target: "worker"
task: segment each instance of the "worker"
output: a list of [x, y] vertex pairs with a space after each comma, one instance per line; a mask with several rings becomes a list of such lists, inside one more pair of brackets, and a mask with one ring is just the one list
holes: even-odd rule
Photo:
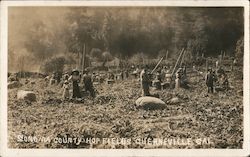
[[57, 73], [56, 71], [56, 77], [55, 75], [56, 82], [58, 85], [61, 81], [62, 76], [62, 72], [58, 71]]
[[138, 77], [139, 71], [139, 67], [137, 65], [137, 68], [133, 71], [132, 75], [134, 75], [134, 78], [137, 79]]
[[229, 87], [229, 83], [227, 75], [224, 73], [223, 75], [222, 73], [221, 80], [221, 84], [224, 89], [228, 89]]
[[161, 79], [159, 76], [160, 75], [156, 75], [155, 79], [152, 81], [152, 83], [153, 87], [154, 87], [158, 90], [162, 89], [161, 88], [161, 82], [162, 84]]
[[233, 61], [233, 65], [236, 66], [237, 64], [237, 59], [234, 59]]
[[63, 99], [64, 100], [68, 100], [70, 98], [69, 89], [69, 84], [68, 80], [65, 80], [63, 86], [63, 97], [62, 95]]
[[208, 93], [213, 93], [213, 89], [214, 91], [213, 86], [214, 80], [214, 76], [212, 72], [212, 69], [208, 69], [205, 80], [206, 84], [208, 88]]
[[81, 98], [81, 95], [79, 85], [78, 83], [80, 82], [80, 72], [78, 70], [74, 69], [71, 74], [71, 78], [70, 76], [69, 80], [72, 80], [73, 84], [73, 94], [72, 98], [74, 99], [75, 98]]
[[175, 89], [179, 89], [181, 86], [180, 74], [178, 73], [176, 73], [175, 85]]
[[108, 79], [113, 80], [115, 79], [115, 74], [114, 76], [113, 72], [109, 72], [108, 75]]
[[63, 76], [63, 81], [67, 81], [66, 80], [68, 81], [69, 77], [68, 73], [65, 73]]
[[162, 81], [162, 73], [160, 67], [158, 71], [157, 69], [156, 78], [156, 79], [160, 81], [161, 83]]
[[180, 78], [183, 74], [183, 70], [184, 69], [180, 68], [176, 71], [177, 72], [175, 73], [180, 75]]
[[8, 81], [19, 81], [18, 76], [18, 74], [16, 73], [12, 74], [11, 73], [8, 79]]
[[87, 69], [83, 71], [84, 75], [83, 76], [83, 82], [85, 87], [85, 91], [88, 91], [89, 92], [91, 97], [94, 98], [95, 96], [95, 91], [93, 85], [93, 83], [91, 75], [89, 75], [89, 71]]
[[56, 80], [56, 72], [53, 72], [53, 73], [50, 79], [49, 85], [51, 85], [55, 84]]
[[231, 71], [233, 71], [235, 66], [237, 65], [237, 60], [235, 59], [234, 58], [231, 66]]
[[184, 73], [182, 72], [184, 72], [183, 69], [184, 68], [179, 68], [176, 72], [176, 78], [179, 78], [182, 85], [182, 81]]
[[124, 73], [125, 74], [125, 78], [128, 79], [129, 77], [129, 73], [127, 68]]
[[219, 62], [219, 60], [217, 60], [216, 63], [216, 69], [218, 69], [220, 65]]
[[218, 70], [217, 69], [217, 74], [219, 78], [223, 75], [222, 74], [226, 73], [225, 72], [224, 69], [220, 66]]
[[121, 80], [124, 80], [124, 71], [122, 69], [120, 75], [121, 76]]
[[183, 73], [183, 76], [186, 77], [187, 75], [187, 71], [186, 73], [187, 70], [186, 65], [183, 65], [182, 67], [183, 71], [182, 69]]
[[144, 67], [140, 74], [140, 78], [142, 91], [142, 96], [150, 96], [149, 88], [150, 82], [149, 76], [148, 73], [148, 66], [144, 66]]

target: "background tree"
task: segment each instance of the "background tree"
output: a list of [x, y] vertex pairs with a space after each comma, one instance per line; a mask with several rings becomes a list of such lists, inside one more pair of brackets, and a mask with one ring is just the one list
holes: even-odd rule
[[236, 44], [236, 47], [235, 51], [236, 51], [235, 55], [236, 59], [240, 62], [243, 62], [244, 54], [244, 42], [243, 37], [239, 39]]
[[52, 57], [54, 58], [47, 59], [43, 64], [41, 67], [41, 71], [47, 73], [59, 72], [63, 72], [66, 61], [67, 60], [63, 57]]
[[105, 65], [108, 61], [112, 61], [113, 59], [112, 54], [111, 56], [110, 52], [106, 51], [102, 52], [101, 50], [97, 48], [93, 48], [90, 53], [90, 57], [94, 60], [98, 62], [102, 62], [102, 67], [105, 67]]
[[[108, 7], [70, 7], [61, 9], [43, 8], [38, 7], [35, 10], [30, 8], [22, 9], [10, 9], [15, 11], [15, 17], [11, 17], [9, 21], [10, 32], [9, 37], [9, 42], [13, 48], [13, 54], [18, 54], [18, 49], [23, 49], [34, 58], [31, 60], [41, 63], [50, 57], [56, 56], [59, 54], [79, 54], [78, 60], [85, 51], [85, 56], [91, 58], [90, 52], [93, 48], [97, 48], [104, 52], [109, 52], [111, 56], [116, 57], [122, 60], [130, 60], [135, 55], [142, 52], [144, 57], [148, 57], [152, 59], [159, 57], [160, 50], [168, 50], [170, 59], [176, 60], [180, 50], [184, 47], [188, 51], [190, 58], [204, 54], [205, 57], [212, 56], [217, 57], [221, 51], [226, 51], [227, 55], [234, 56], [236, 43], [244, 34], [244, 22], [243, 9], [234, 7], [226, 8], [202, 8], [198, 7], [194, 8], [186, 7]], [[11, 11], [9, 16], [12, 16], [13, 11]], [[17, 36], [20, 40], [16, 40]]]

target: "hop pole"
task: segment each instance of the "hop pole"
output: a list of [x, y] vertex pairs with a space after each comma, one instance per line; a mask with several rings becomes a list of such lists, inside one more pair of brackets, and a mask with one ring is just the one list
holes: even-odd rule
[[153, 73], [157, 68], [163, 59], [165, 57], [162, 57], [159, 61], [155, 67], [151, 72], [152, 75]]
[[181, 51], [181, 52], [177, 60], [171, 75], [171, 79], [178, 65], [180, 59], [184, 51], [184, 47]]

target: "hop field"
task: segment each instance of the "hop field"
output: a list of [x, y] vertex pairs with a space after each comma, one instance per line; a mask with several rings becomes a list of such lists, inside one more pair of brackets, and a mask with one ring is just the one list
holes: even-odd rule
[[[119, 81], [109, 85], [104, 83], [95, 86], [98, 92], [97, 97], [93, 100], [87, 97], [81, 102], [61, 101], [61, 87], [58, 85], [52, 86], [48, 86], [44, 79], [33, 79], [34, 83], [25, 84], [18, 89], [10, 89], [8, 91], [8, 146], [11, 148], [103, 148], [107, 149], [114, 148], [214, 148], [242, 148], [243, 140], [243, 97], [241, 93], [243, 82], [235, 73], [229, 73], [229, 80], [231, 88], [230, 90], [208, 95], [204, 80], [190, 78], [190, 89], [182, 89], [178, 91], [171, 89], [159, 91], [151, 89], [151, 93], [155, 93], [159, 94], [160, 99], [167, 103], [167, 108], [160, 110], [145, 110], [137, 108], [134, 101], [141, 96], [140, 85], [137, 80], [130, 80]], [[41, 140], [42, 137], [46, 139], [54, 139], [62, 137], [66, 139], [82, 137], [91, 139], [96, 138], [100, 139], [107, 138], [130, 139], [133, 141], [129, 144], [91, 143], [84, 141], [80, 143], [68, 142], [62, 143], [51, 140]], [[137, 139], [154, 139], [158, 138], [175, 139], [191, 139], [191, 141], [197, 141], [189, 145], [174, 144], [160, 145], [151, 145], [143, 142], [139, 143], [134, 142]], [[17, 100], [16, 94], [19, 89], [32, 90], [37, 94], [37, 102], [32, 102]], [[196, 142], [200, 139], [209, 139], [208, 143]], [[178, 101], [174, 103], [168, 100], [175, 97]], [[34, 140], [34, 136], [39, 139]]]

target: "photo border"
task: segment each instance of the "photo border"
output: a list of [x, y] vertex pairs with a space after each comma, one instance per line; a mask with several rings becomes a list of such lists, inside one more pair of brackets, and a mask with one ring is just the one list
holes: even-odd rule
[[[24, 1], [1, 1], [1, 13], [0, 11], [1, 18], [1, 29], [0, 33], [1, 37], [0, 49], [1, 47], [0, 56], [0, 71], [1, 95], [0, 99], [1, 103], [0, 109], [1, 115], [1, 122], [0, 120], [1, 128], [0, 132], [1, 134], [1, 151], [1, 156], [19, 156], [32, 157], [36, 156], [40, 157], [49, 156], [99, 156], [222, 156], [220, 157], [229, 156], [246, 156], [250, 155], [250, 129], [249, 125], [250, 119], [249, 115], [250, 111], [249, 104], [250, 93], [249, 82], [249, 76], [250, 72], [249, 61], [249, 4], [248, 0], [234, 1], [227, 0], [215, 1], [162, 1], [156, 0], [158, 1]], [[244, 138], [243, 149], [9, 149], [7, 146], [7, 101], [8, 97], [7, 86], [7, 74], [8, 56], [7, 52], [8, 32], [8, 7], [11, 6], [132, 6], [162, 6], [185, 7], [244, 7], [244, 53], [243, 88], [243, 106], [244, 114], [243, 120]]]

